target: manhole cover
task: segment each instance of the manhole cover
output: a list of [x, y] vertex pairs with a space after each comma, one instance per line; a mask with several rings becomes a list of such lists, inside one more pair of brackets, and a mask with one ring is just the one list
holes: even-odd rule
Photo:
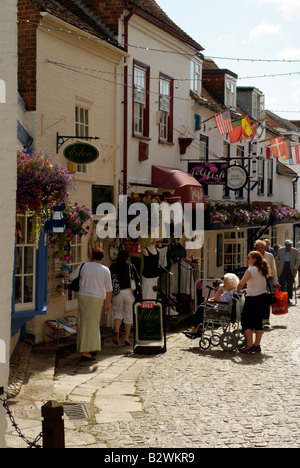
[[71, 420], [80, 419], [85, 419], [90, 417], [87, 409], [85, 404], [79, 403], [73, 404], [69, 403], [71, 404], [65, 404], [63, 405], [64, 411], [65, 416], [69, 419]]

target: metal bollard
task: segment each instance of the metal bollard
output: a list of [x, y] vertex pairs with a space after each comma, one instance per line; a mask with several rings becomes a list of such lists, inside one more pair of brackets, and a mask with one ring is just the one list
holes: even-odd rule
[[64, 410], [62, 405], [56, 401], [50, 401], [41, 407], [41, 411], [43, 419], [42, 423], [43, 441], [43, 448], [65, 448], [64, 420], [62, 418]]

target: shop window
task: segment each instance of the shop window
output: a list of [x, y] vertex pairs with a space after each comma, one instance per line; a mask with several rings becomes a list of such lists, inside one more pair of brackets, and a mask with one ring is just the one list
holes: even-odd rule
[[105, 203], [109, 203], [113, 204], [113, 187], [111, 186], [93, 185], [92, 188], [92, 210], [93, 214], [96, 214], [97, 208], [100, 204]]
[[159, 128], [159, 143], [173, 143], [173, 102], [174, 92], [173, 79], [163, 74], [160, 74], [159, 91], [159, 111], [160, 115]]
[[259, 159], [258, 160], [258, 195], [264, 195], [265, 191], [264, 187], [265, 183], [265, 161], [261, 158]]
[[[69, 246], [70, 251], [71, 259], [68, 263], [72, 267], [72, 271], [74, 271], [82, 262], [82, 239], [79, 235], [75, 235], [72, 239]], [[66, 298], [67, 302], [71, 301], [75, 299], [76, 299], [76, 293], [72, 292], [73, 291], [68, 290], [66, 296]]]
[[141, 63], [134, 61], [133, 70], [133, 136], [138, 137], [149, 137], [149, 122], [150, 100], [150, 67]]
[[226, 273], [233, 272], [239, 268], [246, 266], [246, 242], [245, 231], [238, 230], [234, 231], [229, 231], [224, 233], [224, 272]]
[[[267, 163], [267, 194], [268, 196], [272, 196], [274, 193], [273, 188], [273, 160], [268, 160]], [[297, 189], [297, 185], [296, 183], [296, 187]]]
[[36, 246], [33, 240], [32, 217], [26, 216], [17, 216], [16, 233], [16, 244], [15, 267], [15, 311], [28, 310], [35, 310], [35, 300], [36, 266], [35, 268], [36, 260]]

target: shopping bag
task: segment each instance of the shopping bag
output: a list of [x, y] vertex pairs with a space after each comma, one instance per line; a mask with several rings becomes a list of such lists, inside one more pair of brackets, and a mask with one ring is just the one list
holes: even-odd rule
[[276, 289], [275, 294], [277, 300], [276, 303], [272, 305], [272, 314], [275, 315], [284, 315], [288, 313], [288, 293], [286, 292], [282, 292], [281, 290], [277, 290]]

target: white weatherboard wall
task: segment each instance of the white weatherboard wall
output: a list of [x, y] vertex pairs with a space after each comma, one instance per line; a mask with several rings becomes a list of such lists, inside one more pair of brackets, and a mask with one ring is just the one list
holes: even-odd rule
[[[0, 272], [1, 276], [0, 289], [0, 386], [6, 389], [8, 381], [9, 363], [10, 323], [14, 250], [15, 230], [15, 207], [16, 185], [16, 157], [17, 135], [17, 0], [1, 0], [0, 29], [0, 49], [1, 53], [0, 66], [0, 165], [0, 214], [1, 218], [0, 233], [1, 242], [0, 247]], [[0, 404], [0, 448], [5, 448], [6, 417], [3, 408]]]
[[[128, 108], [128, 181], [144, 184], [151, 183], [151, 171], [152, 165], [174, 167], [185, 171], [187, 167], [186, 163], [180, 163], [180, 151], [177, 137], [183, 136], [183, 132], [189, 129], [190, 117], [190, 98], [189, 94], [190, 62], [193, 50], [161, 29], [135, 15], [129, 22], [129, 44], [139, 44], [138, 48], [129, 46], [129, 52], [131, 56], [131, 60], [128, 70], [129, 79]], [[138, 145], [142, 138], [132, 138], [132, 94], [133, 84], [132, 79], [134, 59], [150, 67], [150, 131], [149, 152], [149, 160], [141, 163], [138, 159]], [[160, 72], [173, 78], [181, 78], [183, 81], [176, 81], [174, 85], [174, 145], [158, 143], [159, 131], [156, 119], [159, 108], [159, 80]], [[155, 50], [178, 51], [178, 55], [153, 51]]]

